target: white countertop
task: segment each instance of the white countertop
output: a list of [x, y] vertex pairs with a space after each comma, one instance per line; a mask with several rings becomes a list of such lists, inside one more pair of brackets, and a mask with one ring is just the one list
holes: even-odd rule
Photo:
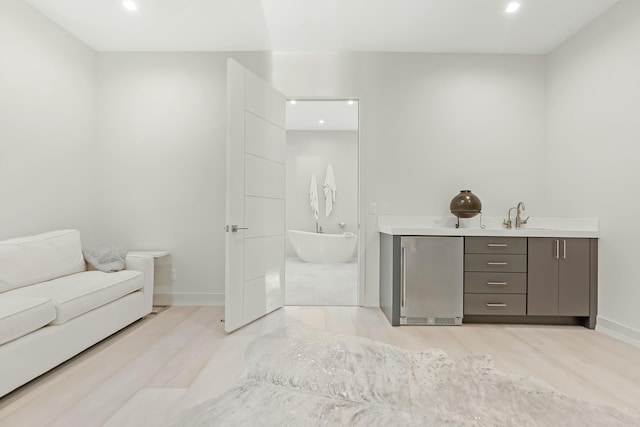
[[502, 222], [505, 218], [493, 217], [484, 217], [483, 222], [486, 227], [481, 229], [479, 216], [469, 219], [460, 219], [460, 228], [454, 228], [457, 220], [453, 215], [444, 217], [434, 216], [388, 216], [384, 215], [378, 217], [378, 230], [382, 233], [394, 235], [420, 235], [443, 236], [491, 236], [514, 237], [547, 237], [570, 238], [599, 238], [599, 220], [591, 218], [544, 218], [540, 217], [530, 218], [527, 223], [519, 229], [515, 229], [515, 220], [513, 229], [506, 229]]

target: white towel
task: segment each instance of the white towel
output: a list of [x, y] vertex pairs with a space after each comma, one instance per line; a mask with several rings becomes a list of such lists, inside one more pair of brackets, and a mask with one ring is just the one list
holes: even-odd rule
[[319, 209], [317, 183], [315, 174], [312, 174], [311, 179], [309, 191], [309, 202], [312, 210], [314, 214], [315, 219], [318, 220]]
[[336, 199], [336, 187], [334, 175], [333, 170], [330, 163], [327, 168], [325, 180], [323, 189], [324, 193], [325, 201], [325, 213], [327, 217], [329, 216], [332, 211], [333, 205]]

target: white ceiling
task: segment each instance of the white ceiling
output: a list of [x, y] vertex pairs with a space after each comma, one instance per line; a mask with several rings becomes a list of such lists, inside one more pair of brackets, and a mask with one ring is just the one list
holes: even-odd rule
[[[290, 101], [287, 102], [286, 109], [286, 130], [358, 130], [358, 100], [352, 100], [350, 105], [348, 100], [296, 100], [295, 105]], [[323, 119], [323, 123], [319, 122]]]
[[98, 51], [243, 51], [252, 50], [291, 51], [374, 51], [544, 54], [552, 50], [619, 0], [520, 0], [522, 6], [517, 13], [509, 15], [504, 12], [508, 0], [136, 0], [138, 12], [129, 12], [122, 7], [122, 0], [26, 0], [88, 45]]

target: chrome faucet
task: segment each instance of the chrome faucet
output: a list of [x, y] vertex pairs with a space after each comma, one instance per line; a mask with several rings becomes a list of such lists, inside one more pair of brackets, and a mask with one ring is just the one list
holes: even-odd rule
[[322, 234], [323, 232], [322, 226], [321, 225], [320, 227], [318, 222], [316, 222], [316, 233]]
[[528, 217], [524, 219], [521, 218], [521, 212], [525, 210], [525, 205], [523, 202], [519, 202], [516, 208], [517, 210], [517, 214], [515, 220], [515, 225], [516, 229], [520, 229], [522, 225], [526, 224], [529, 218], [530, 217]]
[[523, 225], [527, 223], [529, 217], [522, 219], [521, 212], [525, 210], [525, 205], [523, 202], [519, 202], [516, 207], [513, 207], [509, 209], [507, 218], [503, 222], [503, 226], [504, 224], [507, 229], [511, 229], [513, 227], [513, 223], [511, 217], [511, 212], [516, 209], [515, 224], [515, 228], [518, 229]]
[[512, 228], [512, 224], [511, 215], [512, 210], [517, 209], [516, 207], [513, 207], [509, 209], [507, 219], [506, 218], [503, 222], [503, 225], [505, 225], [507, 229], [511, 229]]

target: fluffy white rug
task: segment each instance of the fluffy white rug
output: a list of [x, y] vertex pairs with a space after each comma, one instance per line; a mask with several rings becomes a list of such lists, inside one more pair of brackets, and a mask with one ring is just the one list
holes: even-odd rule
[[471, 356], [456, 361], [439, 348], [417, 353], [361, 338], [337, 335], [292, 324], [255, 340], [246, 351], [247, 366], [245, 377], [241, 383], [221, 396], [184, 411], [171, 421], [172, 426], [461, 426], [607, 426], [640, 426], [640, 414], [592, 404], [565, 395], [534, 379], [503, 373], [496, 370], [490, 356]]

